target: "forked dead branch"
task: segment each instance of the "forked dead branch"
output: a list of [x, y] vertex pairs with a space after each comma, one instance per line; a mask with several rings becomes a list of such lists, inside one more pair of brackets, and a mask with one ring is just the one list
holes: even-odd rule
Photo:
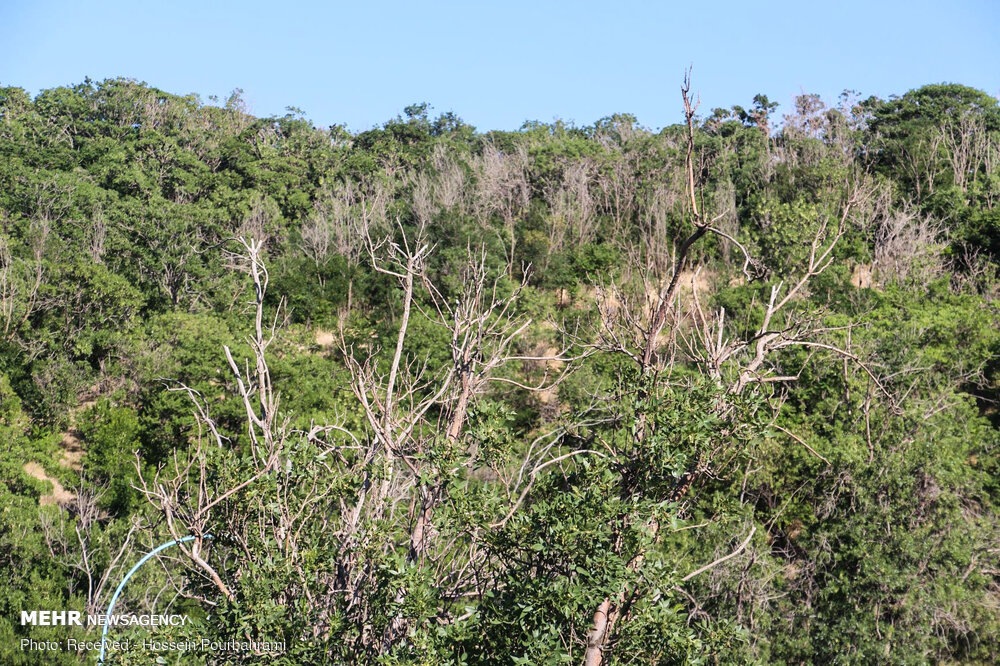
[[[832, 265], [834, 250], [856, 216], [861, 215], [872, 195], [871, 179], [862, 171], [853, 173], [843, 187], [844, 194], [834, 221], [822, 217], [809, 240], [805, 263], [787, 277], [790, 286], [785, 289], [783, 280], [771, 287], [760, 324], [749, 335], [734, 333], [728, 324], [724, 307], [711, 315], [705, 313], [699, 293], [698, 268], [691, 272], [689, 304], [681, 306], [681, 282], [696, 244], [707, 235], [715, 235], [731, 244], [741, 255], [741, 273], [749, 283], [769, 276], [771, 271], [752, 255], [748, 245], [713, 225], [728, 213], [724, 210], [710, 217], [704, 210], [695, 139], [695, 115], [699, 104], [690, 95], [690, 77], [686, 76], [681, 91], [685, 115], [686, 143], [683, 166], [686, 185], [685, 213], [692, 230], [676, 244], [667, 278], [656, 274], [654, 263], [634, 267], [640, 286], [663, 284], [652, 307], [636, 307], [642, 300], [629, 285], [611, 284], [600, 291], [601, 330], [596, 338], [601, 349], [629, 357], [649, 380], [642, 390], [644, 396], [655, 395], [659, 386], [672, 384], [675, 364], [682, 359], [695, 362], [705, 376], [722, 388], [726, 397], [715, 402], [714, 414], [725, 421], [732, 408], [732, 401], [753, 387], [797, 381], [798, 373], [776, 372], [780, 350], [797, 347], [827, 351], [858, 365], [894, 406], [894, 397], [866, 362], [831, 341], [831, 335], [843, 329], [824, 324], [821, 315], [796, 307], [808, 284]], [[627, 619], [643, 591], [625, 588], [615, 597], [606, 597], [595, 610], [584, 659], [586, 666], [599, 666], [615, 644], [615, 628]], [[679, 504], [700, 478], [715, 478], [728, 473], [727, 467], [738, 452], [719, 449], [702, 452], [696, 461], [680, 476], [667, 500]], [[752, 527], [748, 536], [732, 552], [681, 577], [682, 583], [740, 554], [747, 546], [757, 528]], [[650, 427], [644, 419], [635, 436], [640, 440], [648, 436]], [[634, 570], [641, 568], [644, 556], [640, 551], [628, 565]], [[660, 530], [659, 521], [651, 520], [648, 527], [654, 535]], [[623, 475], [623, 488], [631, 487], [628, 471]], [[805, 444], [795, 433], [786, 433], [793, 442]]]

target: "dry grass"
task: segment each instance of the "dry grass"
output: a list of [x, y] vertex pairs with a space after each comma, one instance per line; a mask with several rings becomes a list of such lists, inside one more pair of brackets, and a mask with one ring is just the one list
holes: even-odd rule
[[35, 462], [29, 462], [22, 467], [26, 473], [36, 479], [49, 482], [52, 486], [52, 493], [40, 495], [39, 502], [40, 506], [53, 505], [64, 505], [69, 503], [75, 498], [74, 494], [66, 490], [56, 478], [50, 476], [41, 465]]

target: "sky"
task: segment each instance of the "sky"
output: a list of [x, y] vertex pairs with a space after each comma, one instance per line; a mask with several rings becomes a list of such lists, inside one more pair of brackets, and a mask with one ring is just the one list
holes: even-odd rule
[[700, 94], [703, 114], [716, 107], [749, 106], [754, 95], [763, 92], [787, 110], [798, 93], [817, 93], [831, 102], [846, 88], [886, 97], [929, 83], [960, 82], [1000, 97], [1000, 0], [871, 0], [681, 3], [677, 2], [589, 1], [420, 2], [288, 0], [272, 1], [0, 0], [0, 83], [31, 91], [120, 76], [136, 79], [172, 93], [225, 97], [239, 87], [255, 115], [283, 115], [290, 106], [300, 108], [318, 126], [342, 124], [355, 131], [366, 130], [398, 115], [409, 103], [428, 102], [433, 116], [450, 110], [479, 129], [516, 129], [526, 121], [563, 121], [586, 125], [615, 113], [633, 113], [645, 127], [656, 129], [682, 119], [679, 87], [686, 67], [693, 66], [693, 89]]

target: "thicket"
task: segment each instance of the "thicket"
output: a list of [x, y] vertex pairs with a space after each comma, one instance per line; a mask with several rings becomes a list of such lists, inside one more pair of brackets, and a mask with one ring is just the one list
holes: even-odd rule
[[[19, 638], [60, 639], [84, 630], [19, 626], [21, 609], [103, 611], [117, 582], [144, 552], [188, 533], [198, 538], [144, 567], [118, 603], [122, 612], [184, 612], [199, 620], [193, 627], [158, 629], [157, 637], [286, 640], [287, 652], [266, 659], [277, 664], [465, 664], [994, 663], [1000, 639], [997, 405], [1000, 107], [993, 97], [956, 84], [930, 85], [887, 100], [845, 94], [834, 107], [806, 94], [780, 123], [762, 94], [750, 106], [699, 112], [685, 83], [676, 125], [653, 133], [625, 114], [587, 125], [528, 123], [516, 132], [479, 132], [450, 113], [433, 118], [426, 104], [367, 132], [315, 128], [298, 110], [278, 118], [253, 118], [237, 93], [221, 104], [177, 96], [126, 79], [42, 91], [0, 87], [0, 663], [79, 663], [82, 655], [19, 650]], [[113, 654], [108, 663], [258, 663], [257, 654]]]

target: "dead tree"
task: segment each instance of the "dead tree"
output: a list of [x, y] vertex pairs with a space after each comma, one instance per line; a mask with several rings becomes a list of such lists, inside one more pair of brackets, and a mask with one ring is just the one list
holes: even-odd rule
[[[66, 512], [40, 514], [43, 537], [52, 558], [78, 573], [79, 583], [71, 578], [69, 591], [71, 595], [79, 593], [84, 597], [84, 611], [89, 614], [100, 613], [108, 601], [109, 583], [113, 584], [116, 576], [120, 576], [124, 569], [135, 549], [135, 537], [142, 527], [139, 519], [134, 516], [124, 537], [116, 551], [105, 541], [107, 537], [98, 527], [102, 517], [99, 505], [104, 488], [90, 489], [79, 488], [67, 507], [73, 518], [68, 522]], [[107, 554], [101, 558], [100, 551], [107, 547]], [[106, 562], [102, 567], [98, 562]]]
[[507, 263], [512, 270], [516, 267], [514, 258], [517, 241], [516, 225], [530, 201], [530, 191], [527, 174], [528, 159], [527, 150], [523, 145], [516, 148], [514, 152], [506, 154], [492, 144], [487, 144], [480, 156], [473, 160], [473, 169], [476, 176], [476, 186], [473, 209], [477, 221], [485, 232], [493, 232], [492, 219], [498, 215], [502, 225], [502, 231], [499, 235], [500, 241], [504, 243]]
[[567, 243], [578, 246], [592, 241], [596, 232], [597, 210], [596, 202], [591, 191], [597, 167], [588, 158], [578, 161], [569, 163], [564, 166], [561, 181], [547, 189], [545, 196], [549, 209], [549, 236], [548, 255], [562, 251]]
[[[975, 181], [984, 163], [988, 158], [991, 140], [983, 116], [975, 112], [967, 111], [939, 130], [947, 155], [947, 160], [952, 169], [953, 183], [963, 191], [967, 193], [970, 183]], [[988, 169], [985, 173], [992, 173]]]
[[169, 385], [167, 390], [185, 392], [194, 406], [198, 432], [191, 450], [183, 455], [175, 451], [170, 464], [161, 466], [151, 478], [147, 478], [137, 452], [136, 466], [139, 476], [138, 489], [163, 518], [170, 536], [176, 540], [190, 535], [196, 538], [189, 544], [178, 544], [179, 549], [222, 595], [231, 600], [236, 599], [233, 591], [213, 565], [206, 558], [207, 537], [212, 529], [222, 528], [228, 537], [245, 546], [247, 541], [246, 523], [232, 522], [218, 526], [216, 509], [275, 470], [289, 435], [288, 421], [279, 415], [279, 396], [273, 386], [267, 360], [267, 350], [275, 339], [279, 322], [277, 313], [271, 321], [265, 320], [264, 299], [268, 282], [268, 273], [263, 257], [263, 242], [253, 238], [238, 240], [241, 250], [231, 257], [249, 274], [254, 286], [253, 296], [254, 328], [247, 341], [255, 358], [240, 365], [227, 345], [223, 347], [245, 414], [245, 449], [252, 461], [251, 467], [222, 487], [210, 479], [207, 446], [228, 450], [233, 444], [220, 431], [210, 412], [205, 398], [196, 390], [183, 384]]
[[[355, 272], [366, 252], [364, 240], [369, 233], [380, 233], [386, 224], [386, 188], [377, 182], [356, 184], [348, 182], [325, 188], [318, 198], [301, 229], [299, 248], [314, 264], [318, 272], [335, 254], [343, 257], [347, 265], [347, 297], [346, 312], [350, 312], [353, 306]], [[319, 282], [322, 287], [325, 281], [320, 273]]]
[[[685, 112], [687, 143], [684, 161], [686, 208], [693, 230], [680, 241], [673, 254], [669, 277], [652, 305], [636, 310], [637, 301], [622, 302], [628, 292], [612, 284], [599, 303], [603, 323], [595, 345], [604, 350], [623, 354], [632, 360], [652, 383], [640, 390], [651, 391], [680, 356], [695, 362], [718, 385], [723, 396], [736, 396], [755, 385], [794, 381], [796, 376], [774, 373], [767, 362], [779, 350], [796, 345], [831, 352], [861, 365], [879, 387], [885, 390], [876, 374], [856, 355], [824, 340], [824, 335], [833, 331], [808, 313], [799, 312], [795, 307], [807, 284], [831, 264], [834, 249], [860, 205], [871, 194], [867, 178], [860, 178], [860, 184], [849, 184], [835, 221], [821, 220], [809, 244], [808, 258], [786, 291], [780, 283], [772, 288], [763, 323], [750, 337], [727, 337], [725, 311], [708, 318], [698, 296], [697, 270], [691, 280], [690, 301], [685, 313], [679, 306], [681, 280], [695, 244], [707, 234], [715, 234], [737, 248], [743, 256], [742, 274], [747, 281], [764, 277], [768, 272], [735, 237], [714, 226], [729, 210], [709, 218], [702, 209], [699, 183], [695, 170], [694, 114], [698, 105], [691, 101], [689, 77], [685, 77], [682, 93]], [[587, 638], [584, 662], [588, 666], [599, 666], [614, 642], [615, 627], [626, 619], [635, 602], [635, 592], [626, 590], [615, 597], [605, 597], [595, 610]], [[717, 474], [725, 461], [720, 451], [705, 451], [676, 483], [667, 500], [678, 503], [700, 476]], [[682, 579], [686, 581], [743, 551], [753, 535], [753, 531], [731, 554], [694, 570]], [[715, 408], [722, 418], [729, 412], [728, 399], [722, 397]], [[635, 437], [645, 438], [649, 430], [642, 416]], [[644, 556], [639, 552], [628, 565], [634, 570], [641, 566]], [[691, 317], [694, 333], [679, 325], [683, 317]], [[654, 520], [647, 527], [655, 534], [660, 527]]]
[[[477, 397], [486, 393], [490, 383], [507, 382], [529, 390], [540, 390], [560, 379], [544, 377], [535, 387], [503, 375], [506, 364], [547, 360], [554, 357], [518, 354], [518, 346], [531, 321], [517, 313], [516, 304], [528, 277], [512, 284], [507, 277], [512, 268], [493, 276], [488, 266], [485, 250], [469, 251], [460, 273], [462, 288], [459, 294], [445, 295], [426, 272], [426, 261], [432, 250], [424, 238], [428, 215], [418, 215], [418, 229], [409, 236], [400, 227], [398, 238], [369, 239], [369, 256], [375, 270], [396, 279], [402, 296], [394, 346], [385, 357], [377, 348], [358, 355], [342, 338], [342, 349], [353, 377], [352, 387], [369, 429], [356, 437], [369, 442], [356, 473], [362, 478], [361, 488], [346, 515], [341, 531], [348, 553], [370, 538], [365, 531], [372, 522], [406, 508], [407, 535], [405, 541], [408, 563], [434, 568], [434, 576], [444, 599], [459, 599], [473, 583], [468, 565], [477, 558], [477, 545], [468, 539], [441, 538], [434, 521], [435, 512], [448, 494], [448, 483], [463, 468], [469, 470], [478, 464], [478, 447], [464, 437], [469, 410]], [[412, 318], [416, 313], [448, 332], [450, 363], [433, 373], [424, 361], [405, 356], [404, 350]], [[370, 583], [371, 573], [349, 553], [342, 563], [339, 583], [350, 598]], [[365, 641], [384, 650], [405, 634], [408, 621], [401, 616], [394, 619], [382, 637], [368, 636]], [[427, 456], [435, 450], [447, 450], [448, 468], [441, 468]], [[353, 609], [363, 619], [368, 611], [358, 602]], [[385, 540], [378, 548], [396, 548], [396, 544]], [[401, 604], [407, 592], [399, 590], [396, 602]], [[442, 607], [442, 619], [449, 615]]]

